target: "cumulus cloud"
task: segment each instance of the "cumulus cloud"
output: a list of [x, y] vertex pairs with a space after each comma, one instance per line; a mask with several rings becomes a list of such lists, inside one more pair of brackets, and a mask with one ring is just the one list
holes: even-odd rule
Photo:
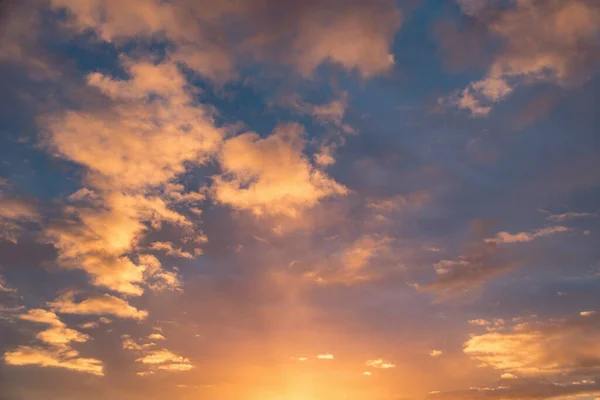
[[[149, 346], [141, 346], [137, 343], [128, 335], [123, 335], [123, 348], [137, 353], [136, 361], [147, 368], [138, 372], [137, 375], [142, 376], [148, 376], [162, 370], [166, 371], [179, 372], [188, 371], [194, 368], [190, 360], [175, 353], [167, 349], [155, 349], [153, 343]], [[159, 334], [151, 334], [148, 338], [157, 339], [159, 335], [161, 340], [165, 339]]]
[[32, 309], [18, 317], [22, 320], [49, 325], [50, 327], [38, 333], [35, 338], [49, 347], [45, 348], [36, 346], [19, 346], [16, 350], [5, 352], [4, 359], [7, 364], [20, 366], [27, 365], [37, 365], [43, 367], [56, 367], [103, 376], [103, 363], [95, 359], [79, 357], [79, 352], [72, 347], [72, 343], [81, 343], [90, 340], [89, 336], [66, 326], [55, 313], [41, 309]]
[[99, 376], [103, 376], [103, 363], [96, 359], [78, 357], [78, 352], [72, 349], [64, 348], [58, 348], [46, 349], [38, 347], [28, 346], [19, 346], [16, 350], [8, 352], [4, 355], [4, 359], [7, 364], [20, 366], [29, 365], [37, 365], [43, 367], [51, 367], [62, 368], [75, 371], [87, 373]]
[[[174, 63], [167, 62], [160, 64], [123, 58], [122, 62], [130, 78], [121, 81], [95, 72], [87, 76], [88, 87], [99, 92], [108, 99], [108, 106], [91, 106], [79, 111], [67, 110], [42, 117], [39, 121], [44, 132], [46, 145], [55, 155], [79, 163], [86, 171], [86, 186], [69, 198], [70, 204], [65, 207], [64, 218], [49, 225], [45, 230], [46, 237], [59, 249], [59, 262], [63, 267], [84, 269], [91, 276], [93, 284], [131, 295], [140, 295], [143, 291], [145, 266], [134, 264], [129, 255], [148, 228], [159, 228], [162, 223], [170, 223], [193, 233], [193, 226], [184, 216], [172, 210], [169, 203], [182, 201], [181, 192], [174, 189], [170, 183], [190, 165], [203, 163], [216, 148], [221, 139], [221, 133], [214, 125], [208, 108], [193, 103], [186, 79]], [[167, 196], [159, 196], [162, 188]], [[181, 196], [172, 196], [177, 191]]]
[[20, 319], [33, 322], [47, 324], [52, 326], [61, 327], [65, 326], [58, 316], [53, 312], [42, 309], [31, 309], [25, 314], [18, 315]]
[[66, 9], [70, 11], [69, 23], [77, 32], [92, 28], [102, 40], [123, 43], [134, 38], [163, 36], [173, 45], [170, 56], [212, 79], [222, 80], [234, 77], [236, 64], [242, 60], [254, 60], [291, 66], [304, 76], [310, 76], [322, 63], [330, 62], [367, 77], [387, 72], [393, 64], [390, 49], [394, 35], [401, 25], [401, 13], [392, 0], [376, 0], [372, 2], [331, 0], [283, 4], [274, 0], [223, 2], [181, 0], [170, 2], [147, 0], [138, 1], [135, 5], [103, 0], [52, 0], [54, 9]]
[[162, 335], [158, 333], [153, 333], [148, 336], [148, 339], [155, 340], [166, 340], [166, 338]]
[[542, 81], [553, 82], [566, 87], [583, 83], [594, 73], [595, 67], [600, 63], [598, 32], [600, 32], [600, 8], [597, 3], [584, 0], [520, 0], [513, 2], [511, 6], [500, 8], [500, 2], [459, 0], [463, 12], [487, 25], [488, 34], [500, 41], [501, 47], [492, 62], [484, 78], [470, 84], [452, 100], [458, 107], [469, 110], [476, 116], [483, 116], [489, 113], [493, 105], [507, 97], [517, 86]]
[[313, 206], [324, 198], [346, 194], [349, 191], [312, 164], [303, 152], [305, 146], [304, 129], [298, 124], [279, 125], [271, 136], [260, 138], [256, 133], [246, 133], [228, 140], [224, 143], [219, 159], [224, 174], [214, 177], [212, 188], [215, 199], [219, 202], [237, 209], [250, 211], [256, 215], [275, 214], [297, 217], [302, 209]]
[[[69, 110], [42, 119], [42, 127], [46, 130], [48, 144], [55, 154], [81, 164], [90, 169], [90, 179], [95, 185], [124, 189], [144, 189], [166, 183], [186, 170], [185, 162], [202, 162], [210, 152], [214, 151], [222, 136], [214, 126], [210, 112], [206, 107], [193, 103], [186, 79], [175, 63], [167, 62], [160, 64], [123, 58], [121, 62], [129, 74], [129, 79], [120, 80], [98, 73], [87, 75], [87, 87], [95, 89], [113, 102], [108, 108], [99, 107], [76, 112]], [[85, 132], [85, 140], [80, 136]]]
[[439, 350], [431, 350], [429, 353], [430, 356], [433, 357], [439, 357], [443, 355], [443, 351]]
[[148, 312], [144, 310], [140, 310], [134, 307], [124, 300], [120, 298], [111, 295], [105, 294], [89, 297], [79, 302], [75, 301], [75, 292], [66, 292], [48, 305], [54, 310], [60, 313], [70, 314], [91, 315], [112, 315], [119, 318], [141, 320], [147, 318]]

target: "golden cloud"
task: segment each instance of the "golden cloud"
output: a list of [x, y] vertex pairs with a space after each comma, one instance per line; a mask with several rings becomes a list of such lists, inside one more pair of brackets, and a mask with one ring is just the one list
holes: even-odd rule
[[37, 347], [27, 346], [19, 346], [16, 350], [5, 353], [4, 359], [7, 364], [20, 366], [29, 365], [37, 365], [43, 367], [50, 367], [63, 368], [75, 371], [87, 373], [99, 376], [103, 376], [103, 363], [95, 359], [77, 357], [78, 353], [72, 349], [68, 350], [64, 348], [57, 348], [49, 350]]
[[60, 313], [70, 314], [91, 315], [112, 315], [119, 318], [141, 320], [147, 318], [148, 312], [144, 310], [140, 310], [132, 306], [123, 299], [106, 294], [86, 298], [80, 302], [75, 302], [75, 292], [67, 292], [60, 296], [54, 301], [47, 304], [53, 309]]
[[215, 199], [234, 208], [251, 211], [256, 215], [279, 214], [296, 217], [302, 209], [313, 206], [325, 198], [338, 195], [344, 195], [349, 191], [313, 165], [303, 153], [305, 145], [303, 128], [297, 124], [279, 125], [271, 136], [260, 138], [256, 133], [246, 133], [225, 141], [219, 158], [224, 174], [214, 177], [212, 188]]

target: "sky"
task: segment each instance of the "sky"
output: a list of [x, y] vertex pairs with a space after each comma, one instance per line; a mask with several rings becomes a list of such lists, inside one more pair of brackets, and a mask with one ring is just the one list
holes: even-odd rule
[[600, 0], [12, 0], [0, 2], [0, 400], [542, 400], [598, 400], [600, 388]]

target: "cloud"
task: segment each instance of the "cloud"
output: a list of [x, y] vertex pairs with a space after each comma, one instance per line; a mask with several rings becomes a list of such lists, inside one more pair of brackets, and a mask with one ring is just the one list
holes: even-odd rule
[[219, 160], [224, 173], [215, 177], [212, 187], [213, 195], [217, 201], [237, 209], [250, 211], [256, 215], [275, 214], [297, 217], [301, 210], [313, 206], [324, 198], [346, 194], [348, 190], [313, 165], [303, 153], [305, 145], [303, 128], [297, 124], [278, 125], [273, 135], [261, 139], [257, 134], [251, 133], [242, 134], [226, 141], [219, 156]]
[[523, 242], [528, 242], [532, 241], [537, 238], [542, 237], [553, 235], [557, 233], [562, 233], [570, 231], [570, 229], [564, 226], [554, 226], [537, 229], [533, 232], [521, 232], [513, 234], [506, 232], [500, 232], [495, 235], [495, 237], [483, 239], [487, 243], [502, 243], [509, 244]]
[[[42, 118], [41, 123], [46, 133], [48, 146], [57, 155], [78, 163], [90, 169], [90, 182], [103, 188], [142, 189], [163, 185], [186, 170], [186, 163], [202, 163], [216, 148], [221, 139], [221, 133], [213, 124], [211, 112], [208, 108], [195, 103], [187, 87], [187, 80], [175, 63], [167, 62], [160, 64], [123, 58], [121, 63], [129, 75], [129, 79], [120, 80], [98, 73], [87, 75], [87, 85], [112, 101], [108, 106], [75, 111], [69, 110]], [[86, 140], [81, 139], [84, 132]]]
[[153, 242], [150, 247], [151, 249], [161, 251], [168, 255], [178, 257], [190, 259], [194, 258], [194, 255], [181, 249], [175, 248], [172, 242]]
[[31, 204], [23, 200], [13, 199], [4, 197], [0, 189], [0, 241], [5, 240], [17, 244], [19, 236], [23, 231], [23, 223], [34, 222], [39, 219], [39, 215], [37, 209]]
[[[132, 351], [138, 354], [136, 361], [146, 367], [146, 369], [137, 373], [140, 376], [148, 376], [160, 371], [182, 372], [192, 370], [194, 367], [190, 360], [175, 353], [167, 349], [154, 349], [155, 344], [150, 342], [150, 346], [141, 346], [137, 343], [128, 335], [122, 335], [124, 349]], [[149, 339], [160, 340], [164, 340], [163, 336], [155, 333], [148, 336]]]
[[441, 350], [434, 350], [430, 351], [429, 355], [432, 357], [439, 357], [444, 354], [443, 353]]
[[29, 309], [27, 314], [23, 314], [19, 315], [19, 319], [33, 322], [46, 324], [57, 327], [64, 327], [64, 324], [57, 315], [53, 312], [41, 309]]
[[389, 369], [394, 368], [397, 366], [396, 365], [388, 361], [384, 361], [383, 359], [374, 359], [370, 360], [367, 360], [366, 363], [367, 366], [380, 369]]
[[486, 333], [473, 335], [464, 345], [465, 354], [487, 366], [509, 373], [526, 376], [561, 376], [572, 375], [583, 376], [596, 374], [600, 366], [600, 347], [598, 343], [600, 332], [599, 318], [595, 315], [566, 320], [555, 319], [546, 321], [538, 320], [520, 322]]
[[176, 272], [164, 270], [160, 261], [155, 257], [151, 255], [142, 254], [138, 256], [139, 263], [145, 267], [144, 273], [146, 277], [148, 287], [153, 291], [160, 292], [167, 290], [174, 291], [181, 291], [182, 282]]
[[50, 347], [46, 348], [34, 346], [19, 346], [16, 350], [5, 352], [4, 361], [9, 365], [21, 366], [26, 365], [37, 365], [43, 367], [52, 367], [63, 368], [103, 376], [103, 363], [95, 359], [79, 357], [79, 352], [71, 347], [71, 343], [81, 343], [90, 340], [89, 336], [67, 327], [58, 317], [55, 313], [40, 309], [31, 309], [25, 314], [20, 314], [18, 319], [49, 325], [50, 327], [38, 333], [35, 338]]
[[147, 318], [148, 312], [144, 310], [140, 310], [132, 306], [123, 299], [106, 294], [89, 297], [79, 302], [75, 302], [75, 292], [67, 292], [48, 304], [52, 309], [60, 313], [86, 315], [112, 315], [119, 318], [141, 320]]
[[580, 314], [580, 316], [587, 317], [595, 315], [598, 312], [596, 311], [581, 311]]
[[380, 276], [375, 268], [368, 268], [377, 260], [386, 260], [390, 254], [390, 245], [394, 239], [386, 236], [366, 234], [349, 243], [343, 244], [339, 250], [317, 261], [311, 266], [311, 270], [306, 272], [304, 276], [310, 280], [323, 285], [334, 284], [343, 284], [350, 285], [372, 280]]
[[430, 394], [430, 398], [444, 400], [478, 400], [487, 399], [510, 400], [521, 400], [525, 399], [532, 400], [560, 399], [567, 400], [584, 397], [589, 398], [596, 396], [600, 393], [600, 385], [592, 383], [582, 384], [564, 384], [545, 381], [528, 381], [524, 383], [490, 388], [472, 388], [468, 390], [464, 390], [442, 393], [438, 392]]
[[579, 212], [566, 212], [568, 213], [556, 214], [551, 214], [546, 218], [549, 220], [553, 221], [560, 222], [572, 219], [581, 218], [587, 218], [596, 217], [599, 215], [595, 213]]
[[335, 357], [331, 354], [320, 354], [315, 358], [323, 360], [333, 360], [334, 358]]
[[[131, 257], [146, 232], [151, 229], [159, 229], [164, 223], [176, 226], [191, 237], [196, 234], [194, 225], [185, 217], [172, 209], [173, 205], [198, 201], [202, 195], [183, 194], [183, 188], [171, 182], [192, 167], [203, 164], [218, 148], [223, 134], [214, 126], [211, 108], [196, 103], [186, 78], [175, 63], [167, 61], [157, 64], [144, 60], [134, 60], [124, 57], [120, 61], [128, 76], [122, 80], [98, 73], [87, 74], [86, 81], [87, 87], [82, 90], [87, 100], [79, 110], [66, 109], [41, 116], [38, 121], [43, 134], [45, 147], [54, 155], [75, 162], [83, 168], [84, 184], [80, 190], [69, 197], [61, 218], [51, 222], [44, 230], [45, 236], [59, 251], [58, 261], [62, 267], [82, 269], [90, 275], [93, 284], [131, 295], [142, 295], [146, 281], [145, 266], [135, 264]], [[162, 276], [174, 284], [174, 275], [164, 271]], [[99, 95], [103, 100], [94, 101]], [[189, 256], [181, 251], [178, 255]]]
[[17, 290], [11, 287], [7, 284], [4, 276], [2, 275], [0, 275], [0, 293], [13, 293]]
[[73, 342], [84, 342], [88, 341], [90, 337], [75, 330], [66, 327], [56, 326], [45, 330], [37, 334], [36, 338], [42, 342], [52, 345], [58, 346], [67, 344]]
[[500, 49], [491, 63], [485, 77], [468, 85], [453, 101], [458, 107], [469, 110], [476, 116], [483, 116], [488, 114], [494, 104], [504, 99], [518, 86], [543, 81], [553, 82], [565, 87], [577, 85], [587, 81], [600, 61], [598, 33], [600, 29], [600, 7], [594, 2], [582, 0], [522, 0], [514, 2], [512, 6], [501, 8], [500, 2], [470, 1], [460, 1], [463, 12], [487, 25], [488, 34], [501, 43]]
[[19, 346], [16, 350], [5, 353], [4, 358], [5, 362], [9, 365], [23, 366], [26, 365], [37, 365], [43, 367], [51, 367], [62, 368], [75, 371], [87, 373], [99, 376], [103, 376], [103, 363], [95, 359], [78, 357], [78, 353], [72, 349], [60, 348], [46, 349], [30, 346]]
[[455, 260], [443, 260], [435, 264], [434, 268], [436, 272], [436, 281], [428, 285], [421, 285], [420, 291], [435, 291], [440, 293], [442, 299], [462, 294], [488, 280], [511, 270], [518, 264], [515, 261], [509, 260], [505, 252], [497, 247], [496, 242], [477, 242], [469, 245], [465, 254], [461, 255], [459, 259]]
[[236, 64], [244, 60], [267, 62], [289, 66], [308, 78], [321, 64], [330, 62], [366, 77], [387, 72], [393, 65], [390, 49], [395, 33], [401, 26], [401, 13], [392, 0], [377, 0], [369, 2], [332, 0], [304, 2], [284, 5], [274, 0], [215, 3], [207, 0], [193, 1], [158, 2], [151, 0], [142, 0], [135, 5], [97, 0], [54, 0], [51, 5], [57, 9], [67, 8], [70, 12], [70, 24], [77, 32], [92, 28], [102, 40], [123, 43], [135, 38], [162, 36], [172, 44], [169, 56], [211, 79], [224, 80], [234, 77]]

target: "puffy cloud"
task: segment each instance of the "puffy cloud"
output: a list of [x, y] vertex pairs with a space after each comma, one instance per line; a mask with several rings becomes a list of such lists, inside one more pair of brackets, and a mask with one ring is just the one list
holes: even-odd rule
[[[153, 229], [160, 227], [161, 223], [173, 224], [193, 234], [193, 226], [184, 216], [170, 209], [170, 202], [191, 201], [169, 182], [185, 171], [188, 165], [203, 163], [216, 148], [221, 139], [221, 132], [214, 127], [210, 113], [206, 107], [195, 104], [187, 88], [187, 81], [174, 63], [153, 64], [148, 62], [123, 59], [123, 64], [131, 78], [119, 81], [97, 73], [88, 75], [86, 84], [109, 99], [108, 106], [90, 106], [76, 112], [69, 110], [40, 118], [40, 124], [45, 133], [45, 142], [55, 155], [71, 160], [85, 167], [87, 186], [71, 196], [63, 219], [50, 224], [45, 231], [46, 237], [59, 249], [59, 262], [64, 268], [81, 268], [91, 276], [93, 284], [131, 295], [141, 295], [146, 276], [144, 266], [134, 264], [129, 255], [148, 228], [147, 221]], [[160, 188], [168, 195], [160, 197]]]
[[132, 339], [129, 335], [125, 334], [126, 335], [122, 335], [122, 348], [128, 350], [140, 350], [143, 348], [137, 342]]
[[441, 350], [431, 350], [429, 353], [430, 356], [433, 357], [439, 357], [444, 354], [443, 353]]
[[89, 340], [89, 336], [81, 333], [75, 330], [62, 326], [56, 326], [45, 330], [37, 334], [36, 338], [42, 342], [52, 345], [58, 346], [67, 344], [71, 342], [85, 342]]
[[542, 237], [553, 235], [557, 233], [562, 233], [570, 231], [570, 229], [566, 227], [562, 226], [554, 226], [537, 229], [533, 232], [521, 232], [513, 234], [506, 232], [501, 232], [497, 233], [494, 237], [490, 238], [486, 238], [484, 241], [487, 243], [505, 243], [512, 244], [510, 243], [528, 242], [532, 241], [537, 238]]
[[[507, 97], [519, 84], [528, 84], [540, 81], [552, 81], [564, 86], [584, 83], [593, 73], [600, 60], [599, 54], [600, 44], [598, 37], [600, 30], [600, 8], [597, 3], [584, 0], [518, 0], [513, 2], [514, 6], [500, 8], [500, 2], [471, 1], [461, 0], [460, 4], [465, 13], [487, 24], [488, 33], [502, 42], [501, 49], [492, 62], [485, 77], [481, 80], [472, 83], [453, 100], [461, 108], [468, 109], [475, 115], [487, 115], [491, 109], [493, 104]], [[482, 13], [487, 9], [493, 9], [493, 12]]]
[[67, 292], [56, 299], [55, 301], [48, 303], [51, 308], [59, 313], [89, 315], [112, 315], [119, 318], [141, 320], [147, 318], [148, 312], [144, 310], [140, 310], [132, 306], [123, 299], [106, 294], [89, 297], [79, 302], [75, 302], [75, 293], [71, 292]]
[[[138, 372], [137, 375], [142, 376], [148, 376], [162, 370], [166, 371], [179, 372], [188, 371], [194, 368], [190, 360], [175, 353], [167, 349], [155, 349], [156, 344], [152, 343], [141, 346], [128, 335], [123, 335], [123, 348], [135, 352], [139, 354], [135, 361], [143, 365], [148, 369]], [[162, 335], [155, 333], [148, 336], [149, 339], [160, 340], [165, 340]]]
[[92, 374], [99, 376], [103, 376], [103, 363], [96, 359], [78, 357], [78, 352], [72, 349], [62, 348], [45, 349], [31, 346], [19, 346], [16, 350], [5, 353], [4, 358], [5, 362], [9, 365], [23, 366], [26, 365], [37, 365], [43, 367], [54, 367]]
[[57, 315], [53, 312], [41, 309], [29, 309], [27, 314], [23, 314], [19, 315], [20, 319], [29, 321], [33, 322], [46, 324], [57, 327], [64, 327], [64, 324]]
[[123, 59], [122, 63], [130, 76], [128, 80], [117, 80], [99, 73], [88, 74], [87, 85], [112, 100], [111, 106], [105, 108], [99, 107], [76, 112], [69, 110], [42, 119], [42, 127], [46, 130], [48, 143], [56, 154], [89, 168], [93, 183], [106, 187], [125, 189], [142, 189], [165, 184], [186, 170], [185, 162], [200, 163], [215, 149], [222, 135], [214, 126], [211, 115], [207, 108], [193, 103], [193, 99], [187, 88], [187, 81], [174, 62], [166, 62], [161, 64]]
[[305, 76], [310, 76], [318, 66], [326, 62], [332, 62], [367, 77], [386, 72], [393, 64], [390, 49], [394, 35], [401, 25], [401, 13], [392, 0], [377, 0], [369, 2], [332, 0], [304, 2], [284, 5], [274, 0], [223, 2], [216, 3], [207, 0], [162, 2], [155, 0], [142, 0], [133, 5], [107, 0], [52, 0], [55, 9], [68, 8], [71, 16], [70, 24], [77, 30], [93, 29], [101, 39], [119, 43], [143, 36], [163, 36], [173, 44], [170, 56], [210, 78], [222, 80], [234, 76], [237, 62], [244, 59], [273, 62], [291, 66]]
[[296, 218], [302, 209], [313, 206], [322, 199], [332, 196], [347, 194], [347, 189], [329, 177], [322, 171], [315, 167], [303, 153], [305, 145], [303, 128], [297, 124], [279, 125], [271, 136], [260, 138], [256, 133], [246, 133], [228, 140], [224, 144], [219, 158], [224, 174], [214, 177], [212, 188], [215, 199], [236, 209], [248, 210], [257, 215], [272, 214], [281, 214]]
[[371, 359], [373, 360], [368, 360], [366, 361], [366, 365], [374, 368], [383, 369], [389, 369], [394, 368], [397, 366], [396, 365], [390, 362], [382, 360], [383, 359]]
[[73, 329], [68, 328], [58, 317], [55, 313], [40, 309], [31, 309], [25, 314], [18, 315], [20, 319], [28, 321], [50, 325], [48, 329], [39, 332], [35, 337], [39, 340], [50, 347], [46, 349], [34, 346], [20, 346], [15, 350], [4, 353], [4, 359], [7, 364], [20, 366], [27, 365], [36, 365], [44, 367], [57, 367], [103, 376], [103, 363], [99, 360], [79, 357], [79, 353], [70, 346], [74, 342], [79, 343], [88, 341], [90, 337]]

